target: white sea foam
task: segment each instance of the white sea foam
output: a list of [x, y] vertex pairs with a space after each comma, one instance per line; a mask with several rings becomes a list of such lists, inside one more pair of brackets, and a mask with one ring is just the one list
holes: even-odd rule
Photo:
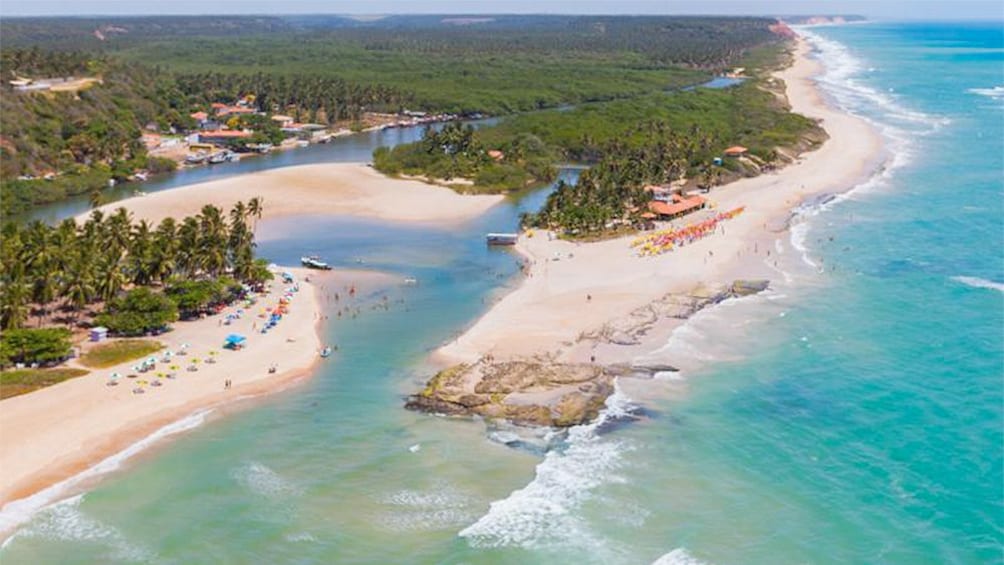
[[488, 512], [473, 524], [462, 530], [459, 535], [467, 539], [472, 546], [486, 548], [505, 547], [540, 548], [573, 547], [594, 552], [605, 550], [603, 542], [590, 533], [586, 524], [575, 511], [593, 496], [593, 491], [600, 486], [624, 481], [616, 473], [623, 463], [623, 455], [632, 447], [626, 441], [597, 433], [605, 423], [628, 415], [635, 409], [629, 400], [615, 384], [615, 392], [607, 399], [605, 408], [594, 422], [569, 428], [565, 449], [549, 451], [537, 468], [535, 478], [525, 487], [513, 492], [506, 498], [492, 503]]
[[4, 545], [5, 549], [14, 539], [39, 538], [43, 540], [78, 542], [89, 542], [108, 547], [109, 552], [105, 559], [115, 562], [123, 562], [152, 561], [155, 557], [153, 552], [136, 543], [130, 542], [120, 530], [86, 514], [79, 507], [85, 495], [81, 494], [48, 506], [38, 514], [31, 524], [14, 535]]
[[874, 175], [847, 191], [825, 201], [812, 203], [795, 211], [790, 232], [792, 246], [801, 253], [804, 262], [815, 269], [818, 265], [811, 259], [806, 243], [811, 226], [808, 220], [848, 199], [859, 197], [886, 186], [896, 171], [910, 163], [917, 152], [917, 140], [933, 133], [951, 123], [946, 117], [932, 115], [908, 108], [893, 95], [881, 91], [858, 80], [862, 74], [875, 72], [875, 68], [866, 66], [845, 45], [800, 27], [801, 34], [809, 40], [824, 68], [823, 74], [816, 78], [822, 89], [839, 108], [869, 122], [881, 133], [890, 151], [890, 157]]
[[232, 474], [237, 481], [254, 493], [273, 499], [284, 499], [290, 496], [302, 494], [302, 489], [263, 464], [256, 462], [251, 462], [235, 470]]
[[311, 534], [307, 532], [298, 532], [285, 535], [284, 538], [288, 541], [293, 543], [312, 542], [317, 542], [316, 538]]
[[31, 519], [34, 514], [60, 500], [81, 487], [86, 482], [119, 469], [125, 461], [152, 446], [164, 438], [195, 428], [203, 424], [210, 410], [203, 410], [159, 429], [150, 435], [119, 452], [103, 460], [96, 465], [69, 478], [53, 485], [29, 497], [10, 502], [0, 509], [0, 533], [8, 532]]
[[964, 284], [976, 288], [982, 288], [996, 290], [1004, 293], [1004, 283], [998, 282], [977, 277], [963, 276], [956, 276], [951, 279]]
[[996, 99], [1004, 99], [1004, 86], [995, 86], [991, 88], [971, 88], [967, 90], [967, 92]]
[[655, 561], [654, 561], [652, 565], [704, 565], [706, 563], [692, 556], [686, 549], [681, 547], [682, 548], [677, 548], [665, 554]]
[[[754, 319], [745, 315], [738, 317], [729, 311], [735, 308], [750, 304], [773, 303], [779, 295], [772, 288], [765, 291], [742, 297], [731, 298], [700, 310], [679, 326], [674, 328], [666, 342], [660, 347], [632, 360], [637, 364], [669, 362], [688, 371], [691, 365], [703, 365], [708, 362], [735, 359], [735, 348], [730, 344], [730, 340], [722, 337], [732, 331], [743, 332], [742, 326]], [[683, 380], [683, 373], [673, 373], [668, 380]]]
[[451, 528], [456, 528], [468, 524], [478, 516], [475, 510], [477, 499], [462, 492], [448, 484], [437, 484], [430, 491], [402, 490], [383, 497], [379, 502], [390, 507], [390, 511], [385, 513], [380, 520], [385, 528], [395, 531], [414, 531]]

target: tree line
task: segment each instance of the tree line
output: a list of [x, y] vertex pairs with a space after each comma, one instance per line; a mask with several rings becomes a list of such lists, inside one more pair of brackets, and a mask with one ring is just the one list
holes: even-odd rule
[[[40, 326], [53, 312], [67, 313], [67, 323], [75, 323], [89, 306], [102, 303], [106, 314], [120, 313], [130, 300], [141, 302], [161, 289], [184, 310], [197, 310], [220, 296], [218, 291], [240, 283], [259, 284], [272, 277], [263, 261], [254, 258], [253, 224], [262, 214], [262, 199], [254, 198], [247, 203], [239, 202], [227, 213], [212, 205], [204, 206], [200, 213], [177, 221], [170, 217], [154, 226], [144, 220], [134, 222], [123, 207], [108, 215], [97, 209], [81, 225], [70, 218], [53, 227], [37, 221], [25, 226], [10, 223], [4, 226], [0, 243], [0, 326], [7, 331], [25, 326], [33, 315]], [[206, 301], [196, 304], [179, 302], [190, 292], [205, 294]]]
[[336, 77], [298, 74], [294, 75], [256, 73], [250, 74], [205, 72], [201, 73], [180, 73], [176, 78], [178, 88], [196, 104], [208, 105], [213, 102], [227, 101], [231, 102], [247, 95], [253, 95], [256, 107], [264, 111], [278, 113], [289, 113], [297, 122], [322, 123], [332, 125], [337, 121], [360, 120], [364, 111], [378, 111], [399, 112], [414, 99], [411, 93], [379, 84], [365, 84], [352, 82]]

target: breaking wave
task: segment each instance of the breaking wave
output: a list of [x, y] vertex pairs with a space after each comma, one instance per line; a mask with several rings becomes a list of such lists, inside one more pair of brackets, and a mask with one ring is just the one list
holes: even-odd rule
[[384, 497], [379, 501], [390, 509], [380, 518], [383, 526], [393, 531], [418, 531], [460, 527], [477, 518], [477, 514], [474, 509], [477, 501], [448, 484], [438, 484], [431, 491], [401, 490]]
[[977, 277], [963, 276], [956, 276], [951, 279], [968, 286], [976, 288], [982, 288], [996, 290], [1004, 293], [1004, 283], [994, 281]]
[[682, 548], [677, 548], [663, 555], [658, 559], [651, 564], [653, 565], [704, 565], [706, 563], [692, 556], [686, 549], [681, 547]]
[[[203, 424], [210, 410], [202, 410], [159, 429], [150, 435], [107, 458], [92, 467], [26, 498], [13, 501], [5, 505], [0, 511], [0, 533], [8, 532], [31, 519], [34, 514], [58, 501], [80, 487], [85, 482], [119, 469], [125, 461], [152, 446], [164, 438], [195, 428]], [[79, 496], [75, 499], [79, 504]]]
[[260, 463], [252, 462], [234, 471], [233, 477], [249, 490], [257, 494], [273, 499], [282, 499], [290, 496], [302, 494], [302, 489], [284, 478], [270, 468]]
[[995, 86], [991, 88], [971, 88], [967, 90], [967, 92], [996, 99], [1004, 99], [1004, 86]]
[[81, 494], [51, 505], [39, 512], [35, 520], [4, 543], [4, 547], [15, 540], [25, 538], [39, 538], [45, 540], [73, 542], [91, 542], [108, 548], [108, 553], [103, 557], [112, 562], [148, 562], [154, 560], [156, 556], [148, 549], [129, 541], [120, 530], [86, 514], [79, 507], [85, 495]]
[[830, 209], [836, 204], [887, 186], [897, 171], [911, 162], [917, 152], [917, 139], [931, 134], [951, 123], [948, 118], [929, 114], [907, 108], [892, 95], [865, 84], [858, 78], [864, 73], [874, 72], [874, 68], [866, 66], [847, 46], [800, 27], [799, 31], [812, 45], [825, 70], [817, 79], [822, 90], [843, 110], [867, 121], [881, 133], [889, 150], [889, 157], [872, 176], [843, 193], [827, 196], [805, 204], [794, 211], [791, 221], [791, 244], [801, 254], [803, 261], [812, 268], [818, 268], [818, 264], [811, 258], [806, 243], [811, 227], [808, 220]]
[[624, 481], [616, 473], [623, 463], [623, 455], [632, 448], [626, 441], [598, 433], [604, 424], [630, 415], [635, 408], [617, 386], [614, 393], [607, 399], [605, 408], [593, 423], [570, 427], [564, 448], [551, 450], [537, 467], [535, 478], [525, 487], [511, 493], [507, 498], [493, 502], [485, 515], [459, 533], [473, 546], [481, 548], [515, 547], [539, 549], [561, 547], [574, 547], [587, 550], [602, 548], [601, 542], [588, 532], [586, 525], [576, 514], [575, 510], [592, 497], [592, 491], [600, 486]]

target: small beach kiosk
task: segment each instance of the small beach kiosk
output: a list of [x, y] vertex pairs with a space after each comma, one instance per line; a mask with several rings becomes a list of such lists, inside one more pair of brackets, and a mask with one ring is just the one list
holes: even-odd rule
[[90, 342], [99, 342], [104, 340], [107, 338], [109, 330], [105, 327], [101, 326], [90, 328], [89, 337]]
[[246, 337], [242, 335], [238, 334], [231, 334], [226, 337], [224, 347], [237, 351], [238, 350], [243, 349], [246, 343]]

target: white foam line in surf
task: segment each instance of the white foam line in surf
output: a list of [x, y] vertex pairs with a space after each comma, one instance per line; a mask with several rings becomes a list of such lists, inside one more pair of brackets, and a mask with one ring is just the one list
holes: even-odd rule
[[967, 92], [995, 99], [1004, 99], [1004, 86], [995, 86], [991, 88], [973, 88], [967, 89]]
[[1004, 283], [998, 282], [977, 277], [963, 276], [950, 277], [956, 281], [971, 287], [978, 288], [990, 289], [1004, 292]]
[[706, 565], [705, 562], [693, 557], [685, 548], [681, 547], [673, 550], [663, 555], [651, 564], [653, 565]]
[[591, 498], [593, 490], [603, 485], [622, 481], [615, 472], [621, 466], [623, 454], [631, 447], [622, 440], [597, 433], [604, 423], [630, 414], [634, 407], [615, 382], [615, 392], [607, 399], [605, 407], [594, 422], [573, 427], [568, 430], [565, 449], [549, 451], [537, 467], [534, 479], [523, 488], [515, 491], [504, 499], [493, 502], [485, 515], [458, 533], [473, 546], [484, 548], [512, 547], [533, 548], [568, 547], [587, 548], [595, 553], [607, 550], [604, 543], [589, 532], [576, 512], [583, 502]]
[[[201, 410], [163, 427], [119, 452], [106, 458], [97, 464], [71, 477], [44, 489], [28, 497], [9, 502], [0, 509], [0, 535], [8, 533], [31, 519], [34, 514], [43, 509], [51, 506], [71, 493], [84, 482], [119, 469], [125, 461], [145, 450], [167, 437], [193, 429], [203, 424], [211, 410]], [[13, 537], [12, 535], [0, 548], [4, 547]]]
[[1, 546], [6, 548], [10, 540], [17, 538], [40, 538], [46, 541], [84, 542], [101, 544], [108, 547], [111, 551], [106, 560], [113, 562], [152, 562], [156, 560], [156, 554], [140, 544], [129, 541], [121, 530], [87, 514], [79, 507], [84, 497], [82, 493], [48, 506], [30, 526], [19, 531]]
[[[808, 220], [842, 202], [871, 192], [887, 185], [897, 170], [910, 163], [916, 149], [916, 139], [939, 130], [951, 122], [947, 118], [934, 116], [907, 108], [893, 97], [857, 80], [862, 73], [874, 71], [874, 67], [866, 67], [845, 45], [797, 26], [802, 35], [809, 41], [823, 66], [823, 72], [816, 80], [824, 93], [830, 96], [842, 110], [865, 120], [878, 129], [890, 147], [890, 157], [871, 177], [828, 200], [802, 206], [795, 210], [790, 231], [790, 240], [793, 247], [801, 253], [803, 261], [810, 267], [819, 268], [811, 258], [806, 244], [811, 227]], [[882, 120], [873, 118], [869, 114], [882, 116]]]

